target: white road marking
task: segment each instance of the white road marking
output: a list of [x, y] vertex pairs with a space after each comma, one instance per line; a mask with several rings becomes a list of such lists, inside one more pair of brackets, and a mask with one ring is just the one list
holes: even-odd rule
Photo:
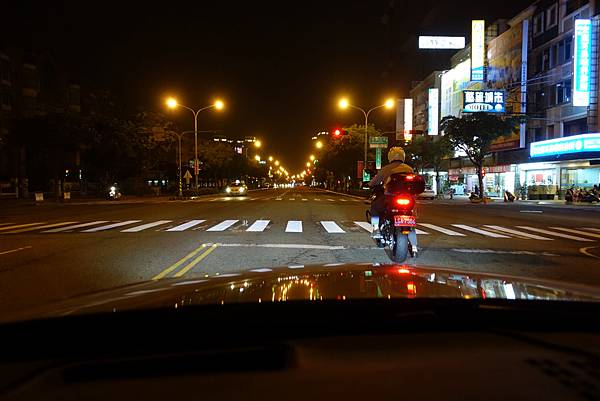
[[157, 221], [145, 224], [127, 229], [123, 230], [120, 231], [126, 233], [138, 232], [154, 227], [168, 223], [169, 223], [173, 220], [160, 220], [158, 221]]
[[342, 202], [347, 202], [347, 200], [343, 198], [338, 199]]
[[44, 233], [54, 233], [66, 231], [75, 229], [106, 223], [109, 221], [93, 221], [95, 222], [91, 222], [74, 225], [43, 231], [41, 232]]
[[250, 247], [267, 248], [290, 249], [302, 249], [325, 250], [342, 250], [349, 249], [349, 247], [343, 246], [327, 246], [323, 245], [303, 244], [225, 244], [219, 243], [218, 246], [221, 247]]
[[431, 224], [425, 223], [419, 223], [419, 225], [423, 226], [442, 233], [451, 236], [465, 236], [464, 234], [451, 230]]
[[423, 231], [418, 229], [415, 229], [417, 235], [429, 235], [429, 233]]
[[498, 254], [521, 255], [530, 255], [534, 256], [538, 255], [545, 256], [561, 256], [559, 255], [546, 252], [519, 251], [506, 251], [502, 250], [482, 249], [452, 249], [452, 251], [462, 253], [466, 253], [489, 254]]
[[277, 198], [274, 200], [278, 201], [282, 201], [282, 198]]
[[182, 224], [167, 230], [165, 231], [172, 232], [179, 232], [184, 231], [195, 226], [205, 222], [205, 220], [192, 220], [190, 221]]
[[142, 220], [130, 220], [128, 221], [120, 222], [102, 226], [86, 230], [81, 231], [83, 232], [95, 232], [108, 230], [119, 227], [123, 226], [140, 222]]
[[584, 229], [595, 231], [600, 232], [600, 229], [596, 228], [593, 228], [587, 227]]
[[303, 232], [303, 230], [302, 221], [288, 221], [287, 224], [285, 232], [299, 233]]
[[261, 232], [265, 230], [268, 225], [270, 221], [271, 220], [257, 220], [245, 231], [250, 232]]
[[518, 226], [518, 229], [519, 228], [540, 233], [548, 235], [553, 236], [569, 239], [582, 242], [593, 242], [592, 240], [580, 237], [550, 231], [542, 229], [532, 227], [524, 226]]
[[549, 241], [553, 240], [553, 239], [540, 236], [512, 229], [494, 225], [485, 225], [485, 227], [488, 227], [496, 230], [505, 232], [519, 236], [521, 236], [532, 239], [539, 240], [544, 240]]
[[321, 224], [325, 229], [328, 233], [344, 233], [346, 232], [333, 221], [320, 221]]
[[358, 226], [362, 228], [368, 232], [371, 233], [373, 232], [373, 228], [372, 224], [365, 222], [355, 221], [354, 223]]
[[314, 201], [319, 201], [322, 199], [318, 198], [314, 198]]
[[239, 221], [237, 220], [226, 220], [206, 230], [208, 232], [219, 232], [224, 231], [229, 228], [233, 225]]
[[486, 231], [473, 227], [467, 225], [457, 224], [452, 224], [452, 226], [468, 231], [495, 238], [511, 238], [508, 236], [504, 235]]
[[568, 232], [570, 233], [583, 235], [592, 237], [596, 238], [600, 238], [600, 234], [586, 232], [584, 231], [566, 228], [556, 227], [549, 227], [552, 229]]
[[304, 198], [303, 197], [302, 201], [308, 201], [308, 199]]
[[249, 271], [251, 272], [255, 272], [260, 273], [271, 272], [274, 270], [267, 268], [261, 268], [259, 269], [254, 269]]
[[336, 200], [329, 198], [327, 198], [327, 201], [333, 202]]
[[293, 198], [290, 198], [287, 200], [291, 201], [295, 201], [297, 199]]
[[533, 213], [542, 214], [543, 212], [544, 211], [536, 210], [521, 210], [520, 213]]

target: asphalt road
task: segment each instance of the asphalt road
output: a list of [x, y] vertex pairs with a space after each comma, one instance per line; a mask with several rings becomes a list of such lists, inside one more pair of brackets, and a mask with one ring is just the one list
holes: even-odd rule
[[[359, 199], [320, 190], [299, 188], [255, 191], [244, 197], [210, 196], [191, 201], [148, 200], [131, 202], [95, 202], [83, 204], [20, 205], [0, 208], [0, 319], [4, 310], [14, 311], [47, 302], [136, 282], [167, 277], [195, 277], [282, 266], [297, 267], [316, 264], [356, 263], [390, 263], [385, 251], [375, 247], [364, 227], [366, 205]], [[418, 209], [420, 256], [407, 264], [446, 267], [464, 270], [575, 282], [600, 286], [600, 208], [577, 209], [538, 205], [502, 204], [475, 205], [464, 201], [436, 201], [420, 201]]]

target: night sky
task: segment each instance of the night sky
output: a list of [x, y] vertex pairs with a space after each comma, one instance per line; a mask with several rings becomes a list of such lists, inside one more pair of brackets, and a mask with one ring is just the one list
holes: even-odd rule
[[[421, 79], [436, 68], [445, 69], [453, 52], [418, 51], [416, 37], [420, 34], [469, 36], [471, 18], [480, 18], [492, 21], [498, 18], [510, 18], [532, 3], [527, 0], [480, 1], [384, 0], [356, 1], [196, 1], [192, 2], [166, 1], [35, 1], [19, 0], [3, 6], [2, 36], [5, 42], [49, 50], [64, 67], [86, 87], [110, 89], [125, 108], [164, 111], [164, 96], [174, 95], [183, 103], [192, 107], [208, 105], [218, 96], [227, 102], [225, 113], [208, 112], [201, 114], [200, 130], [221, 130], [230, 137], [257, 136], [267, 145], [263, 153], [277, 155], [291, 171], [300, 170], [311, 149], [310, 136], [340, 124], [360, 123], [362, 118], [358, 112], [336, 110], [336, 100], [341, 95], [347, 95], [353, 103], [366, 108], [381, 103], [389, 96], [406, 97], [412, 81]], [[374, 115], [372, 121], [385, 130], [394, 130], [395, 115], [383, 111]], [[171, 114], [183, 129], [193, 129], [192, 113], [181, 110]]]

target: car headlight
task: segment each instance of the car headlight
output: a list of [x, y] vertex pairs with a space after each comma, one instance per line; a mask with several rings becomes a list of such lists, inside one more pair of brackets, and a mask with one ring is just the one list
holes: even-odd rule
[[245, 188], [244, 187], [240, 187], [239, 190], [239, 192], [243, 193], [245, 190]]
[[231, 192], [231, 188], [230, 187], [226, 187], [226, 191], [225, 189], [226, 193], [230, 193]]

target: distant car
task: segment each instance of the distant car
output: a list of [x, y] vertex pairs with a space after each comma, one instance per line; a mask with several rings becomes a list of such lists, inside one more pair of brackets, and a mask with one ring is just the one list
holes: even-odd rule
[[424, 192], [418, 195], [418, 199], [425, 199], [434, 200], [436, 195], [432, 188], [426, 188]]
[[247, 187], [244, 183], [240, 182], [234, 182], [229, 185], [225, 190], [228, 196], [246, 196], [248, 191]]

